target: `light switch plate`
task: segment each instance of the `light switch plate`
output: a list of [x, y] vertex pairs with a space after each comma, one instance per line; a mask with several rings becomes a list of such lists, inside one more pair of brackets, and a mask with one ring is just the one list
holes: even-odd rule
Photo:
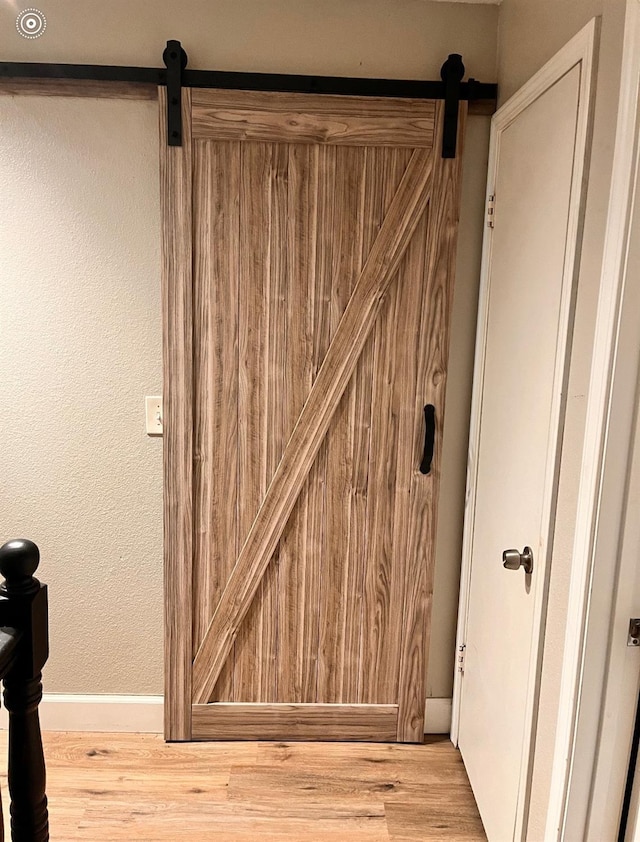
[[153, 436], [161, 436], [163, 432], [162, 405], [162, 396], [145, 396], [146, 434]]

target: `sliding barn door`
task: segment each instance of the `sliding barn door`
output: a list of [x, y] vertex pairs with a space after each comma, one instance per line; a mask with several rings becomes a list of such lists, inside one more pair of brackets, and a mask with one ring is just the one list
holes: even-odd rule
[[[163, 239], [166, 645], [166, 736], [170, 739], [266, 739], [422, 741], [442, 429], [461, 163], [440, 158], [442, 105], [434, 102], [192, 89], [183, 91], [183, 147], [167, 147], [161, 91]], [[435, 406], [436, 431], [431, 472], [422, 474], [426, 404]]]

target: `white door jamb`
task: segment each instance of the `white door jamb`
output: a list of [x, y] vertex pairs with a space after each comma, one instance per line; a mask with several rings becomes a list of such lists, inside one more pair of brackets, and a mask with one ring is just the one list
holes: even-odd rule
[[545, 841], [610, 839], [609, 832], [601, 837], [603, 816], [611, 809], [610, 799], [621, 799], [621, 793], [613, 791], [612, 783], [621, 776], [613, 771], [617, 758], [606, 748], [618, 723], [620, 707], [634, 702], [622, 699], [624, 659], [618, 651], [620, 618], [616, 616], [615, 591], [632, 587], [636, 564], [620, 563], [622, 531], [639, 371], [640, 339], [639, 282], [626, 284], [626, 270], [634, 194], [638, 172], [640, 65], [640, 0], [628, 0], [620, 97], [608, 218], [598, 305], [580, 481], [558, 715]]

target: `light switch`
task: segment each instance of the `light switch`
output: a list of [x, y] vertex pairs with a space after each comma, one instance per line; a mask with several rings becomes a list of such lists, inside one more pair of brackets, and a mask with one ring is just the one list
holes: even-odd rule
[[162, 396], [145, 396], [146, 425], [146, 431], [148, 435], [155, 436], [161, 436], [163, 432], [162, 403]]

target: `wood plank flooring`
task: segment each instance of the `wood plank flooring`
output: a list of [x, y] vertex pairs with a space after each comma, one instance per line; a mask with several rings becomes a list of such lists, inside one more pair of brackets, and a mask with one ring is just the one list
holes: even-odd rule
[[[427, 745], [234, 742], [166, 744], [155, 734], [44, 733], [52, 839], [56, 842], [82, 841], [93, 842], [261, 842], [406, 842], [410, 840], [472, 842], [486, 839], [460, 756], [447, 739], [433, 738]], [[7, 814], [6, 731], [0, 734], [0, 784]]]

